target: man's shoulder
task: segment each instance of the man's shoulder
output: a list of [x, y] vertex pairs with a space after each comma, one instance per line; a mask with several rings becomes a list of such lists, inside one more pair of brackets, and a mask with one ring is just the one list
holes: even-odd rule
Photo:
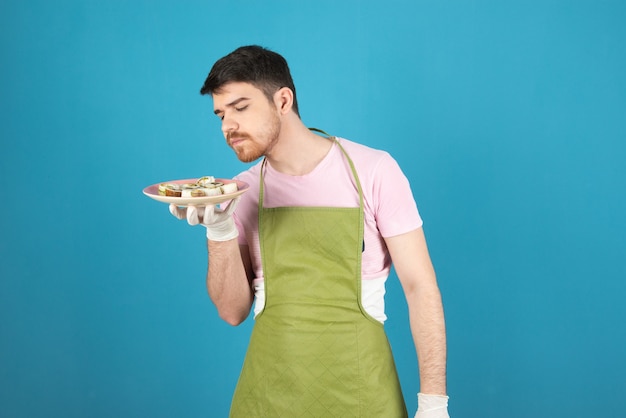
[[357, 142], [343, 138], [338, 137], [337, 139], [339, 143], [344, 149], [348, 155], [357, 165], [366, 164], [371, 166], [383, 160], [392, 158], [390, 154], [385, 150], [379, 149]]

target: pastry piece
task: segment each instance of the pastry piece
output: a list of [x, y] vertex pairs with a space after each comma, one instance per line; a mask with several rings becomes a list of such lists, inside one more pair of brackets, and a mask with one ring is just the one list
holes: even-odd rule
[[233, 193], [237, 191], [238, 189], [236, 181], [231, 183], [227, 183], [223, 184], [220, 188], [222, 193], [225, 194]]

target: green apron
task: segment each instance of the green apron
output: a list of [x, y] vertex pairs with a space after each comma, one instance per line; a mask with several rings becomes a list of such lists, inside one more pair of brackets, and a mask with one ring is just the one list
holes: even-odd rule
[[358, 208], [312, 207], [291, 207], [263, 208], [265, 160], [260, 177], [259, 210], [259, 235], [265, 287], [265, 308], [257, 316], [242, 371], [232, 402], [230, 416], [235, 418], [272, 417], [368, 417], [385, 418], [408, 417], [390, 348], [383, 326], [365, 312], [361, 304], [361, 256], [363, 248], [363, 195], [358, 177], [352, 162], [342, 146], [336, 141], [349, 163], [359, 194], [360, 204]]

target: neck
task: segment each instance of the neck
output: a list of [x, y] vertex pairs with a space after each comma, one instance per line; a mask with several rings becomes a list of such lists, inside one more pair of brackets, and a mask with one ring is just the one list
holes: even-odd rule
[[270, 152], [266, 156], [269, 164], [276, 170], [282, 173], [295, 176], [299, 176], [307, 174], [313, 170], [323, 159], [326, 156], [332, 145], [332, 141], [310, 131], [295, 114], [291, 114], [282, 120], [281, 129], [278, 140]]

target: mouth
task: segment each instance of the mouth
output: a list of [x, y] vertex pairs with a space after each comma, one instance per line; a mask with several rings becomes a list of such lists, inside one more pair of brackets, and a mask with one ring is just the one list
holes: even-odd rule
[[234, 138], [230, 140], [229, 143], [231, 147], [235, 147], [239, 144], [243, 142], [245, 140], [242, 138]]
[[247, 135], [239, 135], [237, 136], [228, 134], [227, 138], [227, 142], [230, 147], [234, 147], [247, 139]]

